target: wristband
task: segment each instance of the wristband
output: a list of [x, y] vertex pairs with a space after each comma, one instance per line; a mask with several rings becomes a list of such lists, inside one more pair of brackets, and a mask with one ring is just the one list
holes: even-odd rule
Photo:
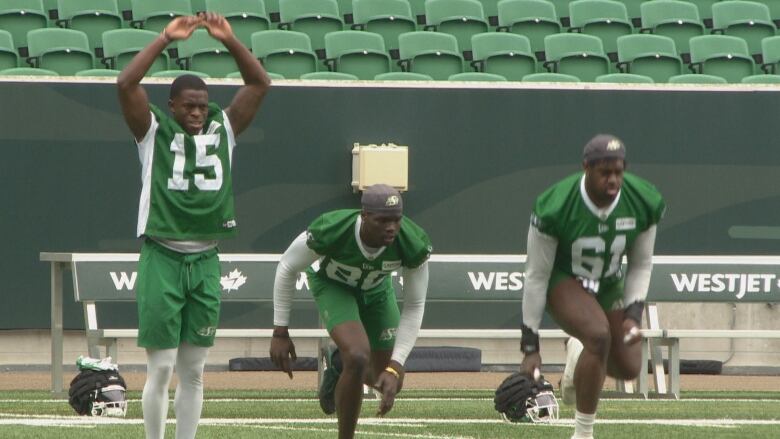
[[644, 308], [644, 301], [636, 301], [624, 308], [624, 320], [629, 319], [633, 320], [637, 323], [637, 327], [641, 325], [642, 315]]
[[387, 366], [384, 370], [389, 373], [395, 376], [396, 379], [400, 379], [400, 375], [398, 371], [397, 371], [393, 368], [391, 366]]
[[166, 44], [166, 45], [171, 43], [172, 41], [172, 40], [167, 34], [166, 30], [164, 29], [162, 30], [161, 36], [165, 42]]
[[540, 349], [539, 342], [539, 335], [530, 328], [525, 325], [522, 325], [521, 351], [525, 354], [538, 353]]

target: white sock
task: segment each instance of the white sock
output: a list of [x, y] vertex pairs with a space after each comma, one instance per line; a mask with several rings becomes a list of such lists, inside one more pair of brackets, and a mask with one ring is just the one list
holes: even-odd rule
[[179, 347], [176, 370], [179, 381], [175, 394], [174, 407], [176, 418], [176, 439], [194, 439], [201, 414], [203, 398], [203, 372], [208, 352], [208, 348], [194, 346], [183, 342]]
[[177, 349], [169, 349], [157, 350], [147, 349], [147, 376], [142, 395], [142, 408], [146, 435], [146, 439], [162, 439], [164, 435], [169, 401], [168, 394], [168, 388], [173, 372]]
[[575, 432], [573, 438], [593, 438], [593, 428], [595, 421], [595, 414], [585, 414], [575, 410]]

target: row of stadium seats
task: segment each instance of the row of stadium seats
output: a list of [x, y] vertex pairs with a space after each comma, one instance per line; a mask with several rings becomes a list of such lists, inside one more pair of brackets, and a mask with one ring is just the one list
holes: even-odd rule
[[[668, 84], [727, 84], [726, 79], [715, 75], [699, 74], [683, 74], [669, 77]], [[654, 84], [654, 80], [650, 76], [626, 73], [613, 73], [599, 76], [595, 79], [595, 83], [617, 83], [621, 84], [638, 83]], [[534, 73], [526, 75], [522, 78], [522, 82], [582, 82], [577, 76], [559, 73]], [[464, 72], [449, 76], [448, 81], [467, 81], [504, 82], [508, 79], [502, 75], [480, 72]], [[426, 74], [407, 72], [391, 72], [377, 75], [373, 80], [384, 81], [433, 81], [432, 77]], [[45, 69], [20, 67], [0, 70], [0, 76], [59, 76], [57, 72]], [[306, 80], [360, 80], [356, 75], [340, 72], [323, 71], [303, 74], [299, 79]], [[745, 84], [780, 84], [780, 75], [764, 74], [742, 78], [741, 82]], [[109, 69], [90, 69], [77, 72], [74, 76], [81, 77], [117, 77], [121, 71]], [[195, 71], [172, 70], [154, 72], [151, 77], [175, 77], [185, 74], [192, 74], [205, 78], [210, 78], [207, 74]], [[272, 79], [285, 79], [281, 74], [268, 73]], [[226, 76], [230, 78], [240, 78], [240, 72], [234, 72]]]
[[[535, 52], [542, 52], [543, 36], [564, 31], [588, 33], [601, 37], [607, 53], [615, 53], [616, 38], [621, 35], [639, 32], [668, 34], [676, 39], [682, 53], [688, 53], [686, 42], [691, 36], [712, 32], [739, 36], [747, 40], [751, 53], [758, 53], [760, 40], [777, 32], [769, 6], [758, 2], [735, 0], [695, 3], [673, 0], [660, 0], [624, 2], [613, 0], [550, 1], [546, 0], [502, 0], [494, 3], [497, 13], [494, 28], [482, 2], [475, 0], [425, 0], [423, 26], [416, 24], [409, 0], [281, 0], [267, 2], [277, 4], [279, 25], [274, 25], [263, 0], [204, 0], [202, 5], [194, 5], [188, 0], [135, 0], [123, 6], [116, 0], [56, 0], [55, 20], [48, 19], [42, 0], [3, 0], [0, 7], [0, 28], [11, 32], [17, 47], [26, 47], [26, 35], [29, 30], [50, 25], [82, 30], [87, 33], [91, 48], [100, 47], [101, 35], [107, 30], [131, 26], [159, 32], [173, 17], [202, 9], [218, 12], [226, 16], [233, 26], [238, 37], [248, 47], [251, 33], [276, 27], [304, 32], [310, 36], [314, 49], [324, 49], [324, 33], [350, 28], [376, 32], [385, 36], [386, 46], [391, 50], [398, 34], [418, 30], [430, 30], [454, 34], [462, 50], [470, 50], [470, 36], [493, 29], [526, 35], [530, 38]], [[705, 30], [702, 8], [712, 11], [711, 31]], [[352, 24], [347, 27], [341, 13], [348, 9]], [[639, 9], [639, 16], [634, 19], [629, 7]], [[124, 16], [121, 8], [126, 6], [131, 7]], [[777, 0], [770, 4], [780, 5]]]
[[[775, 73], [780, 60], [780, 35], [762, 39], [760, 55], [752, 57], [744, 40], [729, 35], [701, 35], [692, 37], [688, 43], [691, 53], [688, 61], [681, 57], [672, 38], [654, 34], [633, 34], [617, 37], [615, 60], [610, 59], [600, 39], [591, 35], [575, 33], [550, 34], [544, 38], [544, 61], [539, 61], [528, 37], [512, 33], [488, 32], [472, 35], [470, 57], [464, 59], [455, 36], [446, 33], [416, 31], [401, 34], [398, 38], [397, 62], [387, 49], [382, 35], [366, 31], [336, 31], [325, 35], [324, 58], [317, 58], [307, 34], [295, 31], [270, 30], [252, 33], [249, 48], [268, 70], [290, 80], [319, 71], [335, 71], [354, 75], [360, 79], [373, 79], [377, 75], [400, 70], [426, 74], [437, 80], [444, 80], [455, 74], [472, 71], [496, 74], [513, 81], [519, 81], [529, 74], [546, 72], [570, 74], [584, 81], [595, 81], [597, 77], [612, 73], [631, 73], [647, 76], [657, 83], [667, 82], [670, 77], [691, 72], [716, 75], [735, 83], [759, 73]], [[73, 75], [80, 71], [103, 67], [114, 70], [122, 70], [137, 52], [157, 37], [157, 32], [134, 29], [107, 30], [101, 37], [102, 49], [97, 57], [91, 52], [85, 33], [72, 29], [34, 29], [28, 33], [28, 57], [21, 57], [15, 52], [10, 33], [0, 30], [0, 69], [29, 66], [52, 70], [61, 75]], [[215, 77], [225, 77], [238, 70], [234, 60], [221, 43], [209, 36], [206, 30], [198, 29], [189, 39], [180, 41], [173, 50], [161, 54], [149, 70], [149, 74], [170, 70], [193, 70]]]

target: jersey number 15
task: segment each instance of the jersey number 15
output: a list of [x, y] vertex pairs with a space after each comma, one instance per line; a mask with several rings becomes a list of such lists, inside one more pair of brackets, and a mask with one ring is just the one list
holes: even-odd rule
[[[195, 169], [212, 168], [214, 178], [208, 178], [202, 173], [194, 173], [194, 183], [199, 190], [208, 191], [219, 191], [223, 182], [223, 172], [222, 163], [215, 152], [219, 148], [220, 140], [220, 134], [194, 135], [195, 147]], [[168, 179], [168, 190], [187, 191], [191, 180], [184, 178], [185, 160], [185, 142], [183, 133], [177, 133], [170, 145], [170, 149], [174, 154], [174, 161], [172, 173], [172, 177]]]

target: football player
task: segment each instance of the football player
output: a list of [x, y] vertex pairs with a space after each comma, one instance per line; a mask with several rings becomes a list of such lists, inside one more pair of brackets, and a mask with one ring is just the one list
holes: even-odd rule
[[[270, 85], [270, 79], [256, 58], [239, 42], [225, 18], [213, 13], [205, 13], [198, 16], [182, 16], [171, 21], [157, 38], [139, 52], [123, 70], [117, 80], [119, 99], [125, 120], [136, 141], [141, 162], [142, 187], [139, 208], [137, 235], [144, 238], [138, 268], [137, 300], [139, 320], [138, 345], [147, 351], [147, 379], [141, 396], [146, 438], [163, 438], [168, 408], [168, 386], [175, 366], [179, 379], [174, 402], [177, 438], [194, 438], [201, 412], [203, 387], [202, 377], [208, 349], [213, 344], [220, 311], [220, 266], [217, 254], [218, 239], [234, 237], [236, 229], [232, 187], [231, 166], [236, 137], [249, 126]], [[183, 75], [174, 80], [170, 89], [169, 114], [152, 104], [140, 82], [157, 57], [172, 43], [189, 38], [197, 27], [205, 27], [210, 35], [224, 44], [235, 60], [244, 81], [227, 109], [209, 102], [206, 84], [195, 75]]]
[[[288, 331], [290, 311], [298, 273], [305, 270], [320, 316], [339, 351], [330, 356], [319, 391], [321, 409], [327, 414], [338, 413], [339, 438], [353, 438], [362, 401], [364, 383], [372, 386], [382, 394], [378, 415], [385, 415], [393, 406], [395, 396], [402, 388], [405, 361], [415, 343], [422, 321], [428, 284], [428, 260], [432, 247], [425, 231], [403, 215], [401, 194], [390, 186], [379, 184], [366, 188], [361, 199], [362, 210], [337, 210], [323, 214], [295, 239], [283, 255], [277, 268], [274, 289], [274, 328], [270, 351], [273, 362], [292, 377], [291, 360], [295, 360], [295, 348]], [[404, 308], [400, 314], [391, 280], [392, 273], [403, 268]], [[315, 261], [319, 261], [317, 268], [310, 267]]]
[[[665, 205], [661, 195], [649, 182], [626, 172], [625, 144], [613, 135], [600, 134], [594, 137], [584, 146], [582, 166], [584, 171], [563, 179], [542, 193], [536, 200], [528, 233], [526, 281], [523, 303], [522, 349], [524, 357], [521, 367], [529, 376], [536, 376], [541, 365], [538, 331], [545, 308], [562, 329], [572, 336], [567, 342], [567, 358], [561, 388], [564, 403], [576, 403], [574, 438], [591, 438], [599, 397], [606, 374], [621, 379], [634, 379], [640, 371], [641, 359], [639, 327], [650, 279], [657, 224], [664, 214]], [[625, 254], [628, 262], [625, 272], [621, 261]]]

